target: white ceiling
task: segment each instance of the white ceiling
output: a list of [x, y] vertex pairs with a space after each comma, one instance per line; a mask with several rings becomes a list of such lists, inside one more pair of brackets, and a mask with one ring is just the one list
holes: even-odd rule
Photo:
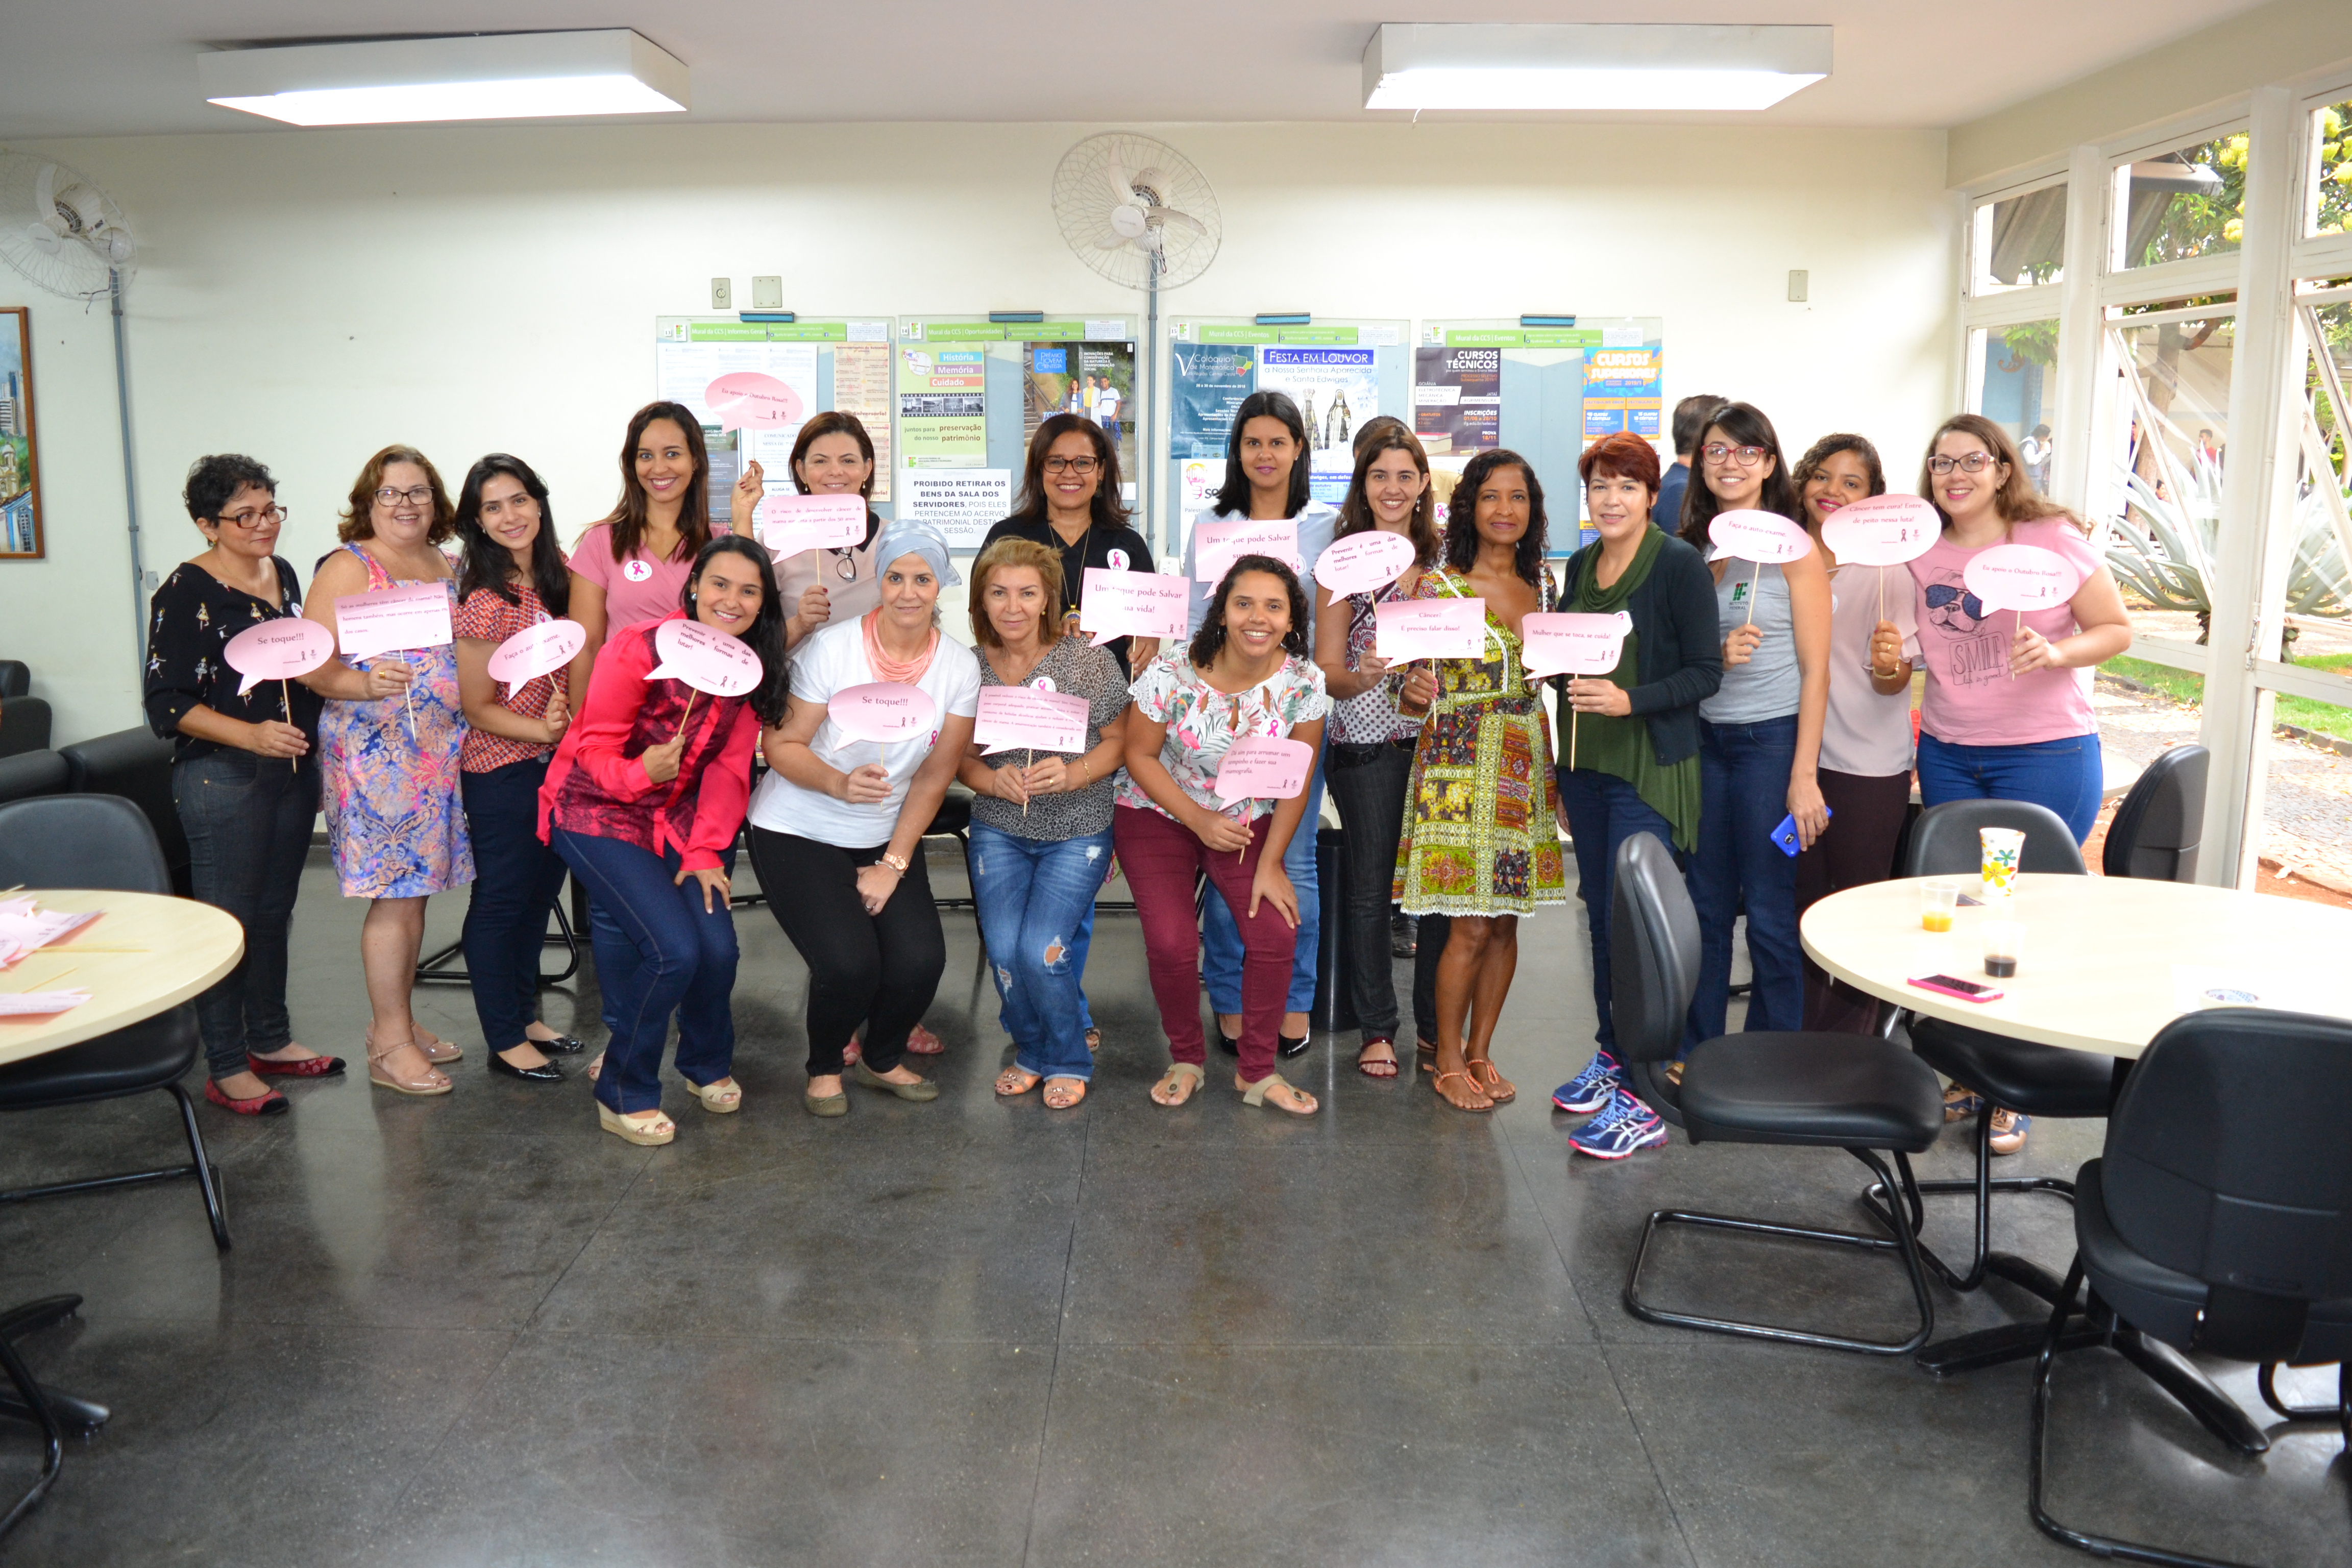
[[[1760, 114], [1695, 117], [1789, 125], [1937, 127], [1962, 123], [2260, 5], [2261, 0], [1678, 0], [1667, 16], [1629, 0], [1497, 0], [1392, 9], [1356, 0], [726, 0], [660, 5], [597, 0], [5, 0], [0, 6], [0, 139], [274, 129], [274, 123], [204, 103], [196, 89], [195, 54], [224, 43], [373, 35], [634, 26], [692, 68], [694, 110], [694, 121], [1020, 121], [1139, 122], [1395, 120], [1361, 110], [1360, 55], [1381, 20], [1828, 23], [1836, 26], [1834, 75]], [[1540, 118], [1692, 119], [1687, 115]]]

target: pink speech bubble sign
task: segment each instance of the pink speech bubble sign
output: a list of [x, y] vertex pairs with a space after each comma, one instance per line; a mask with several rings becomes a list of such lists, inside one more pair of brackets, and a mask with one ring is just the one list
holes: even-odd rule
[[1887, 566], [1904, 564], [1927, 552], [1939, 538], [1943, 520], [1930, 503], [1916, 496], [1887, 494], [1861, 500], [1838, 508], [1822, 521], [1822, 541], [1841, 564]]
[[1204, 521], [1194, 526], [1194, 579], [1210, 584], [1220, 582], [1236, 561], [1244, 555], [1269, 555], [1290, 565], [1294, 572], [1305, 572], [1305, 563], [1298, 551], [1297, 520], [1275, 521], [1243, 520], [1221, 522]]
[[868, 518], [865, 498], [853, 494], [804, 495], [778, 493], [764, 497], [758, 509], [755, 528], [761, 543], [779, 559], [812, 549], [856, 547], [864, 544]]
[[745, 427], [762, 428], [798, 425], [805, 416], [800, 395], [787, 384], [763, 373], [740, 370], [714, 378], [705, 388], [705, 403], [719, 418], [723, 431]]
[[1389, 602], [1374, 605], [1377, 655], [1393, 664], [1418, 658], [1481, 658], [1486, 651], [1485, 605], [1481, 597]]
[[1718, 513], [1710, 522], [1708, 532], [1714, 548], [1709, 560], [1735, 557], [1761, 564], [1784, 564], [1802, 558], [1814, 549], [1812, 539], [1801, 527], [1779, 514], [1757, 510], [1739, 509]]
[[2083, 581], [2072, 564], [2055, 552], [2035, 545], [2011, 543], [1982, 550], [1971, 558], [1963, 571], [1965, 586], [1989, 612], [2003, 608], [2024, 612], [2045, 609], [2070, 600]]
[[1089, 567], [1083, 574], [1079, 626], [1097, 647], [1123, 636], [1182, 640], [1189, 632], [1189, 585], [1182, 578], [1160, 574]]
[[292, 616], [257, 623], [230, 639], [224, 651], [225, 660], [244, 678], [236, 693], [242, 698], [266, 679], [289, 679], [301, 676], [322, 665], [335, 652], [335, 636], [328, 627], [306, 618]]
[[892, 681], [866, 683], [835, 691], [826, 704], [827, 717], [850, 739], [888, 745], [934, 729], [936, 707], [930, 696], [916, 686]]
[[1316, 583], [1335, 596], [1375, 591], [1395, 582], [1415, 563], [1415, 550], [1410, 538], [1381, 530], [1372, 530], [1334, 542], [1318, 559], [1315, 569]]
[[1523, 616], [1521, 635], [1527, 677], [1530, 679], [1550, 675], [1604, 676], [1615, 669], [1621, 658], [1623, 640], [1633, 626], [1630, 614], [1621, 611], [1606, 614], [1570, 612], [1536, 613]]
[[488, 674], [510, 689], [568, 665], [585, 646], [586, 628], [570, 619], [555, 618], [530, 626], [503, 641], [488, 658]]
[[973, 737], [987, 755], [1017, 748], [1067, 754], [1084, 752], [1091, 707], [1086, 698], [1027, 686], [985, 686], [980, 692]]
[[1221, 758], [1214, 788], [1220, 800], [1228, 804], [1240, 799], [1286, 799], [1299, 795], [1314, 764], [1315, 750], [1307, 743], [1284, 737], [1247, 735], [1234, 739]]
[[440, 582], [397, 585], [358, 595], [339, 596], [335, 601], [339, 645], [345, 659], [362, 659], [383, 652], [446, 646], [454, 641], [448, 592]]
[[739, 638], [691, 620], [680, 619], [659, 622], [655, 636], [657, 662], [646, 679], [675, 679], [698, 691], [719, 698], [745, 695], [760, 684], [764, 671], [759, 656]]

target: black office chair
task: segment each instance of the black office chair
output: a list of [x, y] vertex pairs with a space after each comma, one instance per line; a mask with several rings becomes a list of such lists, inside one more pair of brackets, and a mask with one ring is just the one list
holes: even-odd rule
[[0, 758], [47, 749], [50, 743], [53, 719], [49, 703], [43, 699], [28, 696], [0, 697]]
[[[2054, 1300], [2058, 1281], [2036, 1264], [1990, 1250], [1990, 1201], [1993, 1192], [2072, 1194], [2071, 1183], [2049, 1177], [1991, 1178], [1991, 1118], [1996, 1106], [2053, 1119], [2105, 1117], [2108, 1112], [2116, 1070], [2110, 1058], [2030, 1042], [1913, 1014], [1908, 1029], [1915, 1051], [1929, 1067], [1974, 1090], [1982, 1099], [1974, 1130], [1976, 1172], [1972, 1179], [1922, 1181], [1916, 1190], [1926, 1195], [1974, 1194], [1976, 1208], [1972, 1257], [1965, 1270], [1955, 1270], [1923, 1243], [1920, 1249], [1931, 1269], [1954, 1290], [1973, 1291], [1991, 1271], [2048, 1300]], [[2072, 831], [2053, 812], [2032, 803], [1973, 799], [1945, 803], [1924, 812], [1914, 826], [1904, 876], [1977, 876], [1981, 867], [1980, 828], [2003, 826], [2025, 833], [2019, 870], [2031, 874], [2088, 874]], [[1884, 1205], [1885, 1191], [1874, 1186], [1864, 1197], [1874, 1209]]]
[[[1906, 1355], [1927, 1342], [1935, 1315], [1912, 1231], [1897, 1213], [1883, 1215], [1892, 1237], [1819, 1230], [1700, 1213], [1663, 1209], [1650, 1215], [1623, 1288], [1626, 1309], [1643, 1321], [1881, 1355]], [[1895, 1181], [1875, 1152], [1891, 1152], [1905, 1192], [1914, 1186], [1908, 1155], [1932, 1147], [1941, 1129], [1940, 1089], [1934, 1074], [1915, 1055], [1889, 1042], [1850, 1033], [1758, 1031], [1727, 1036], [1699, 1043], [1686, 1058], [1680, 1095], [1683, 1123], [1693, 1144], [1713, 1141], [1843, 1148], [1892, 1189]], [[1918, 1306], [1919, 1326], [1900, 1342], [1869, 1341], [1663, 1310], [1640, 1300], [1639, 1279], [1654, 1237], [1669, 1224], [1685, 1224], [1751, 1235], [1776, 1236], [1899, 1255]], [[1697, 981], [1700, 937], [1696, 911], [1670, 854], [1654, 836], [1640, 833], [1623, 842], [1617, 856], [1610, 934], [1612, 973], [1612, 1015], [1621, 1060], [1661, 1061], [1675, 1054]]]
[[[940, 805], [932, 821], [925, 829], [924, 837], [949, 837], [957, 840], [961, 850], [968, 886], [971, 880], [971, 852], [969, 837], [974, 797], [972, 792], [960, 782], [951, 781]], [[976, 909], [976, 900], [972, 896], [943, 897], [934, 896], [935, 906], [941, 909]]]
[[[2076, 1253], [2064, 1292], [2087, 1280], [2091, 1314], [2118, 1350], [2145, 1366], [2148, 1342], [2233, 1361], [2318, 1364], [2352, 1357], [2352, 1161], [2345, 1155], [2344, 1129], [2352, 1120], [2352, 1022], [2245, 1007], [2190, 1013], [2166, 1026], [2138, 1059], [2112, 1110], [2102, 1157], [2082, 1165], [2075, 1181]], [[2103, 1557], [2214, 1568], [2211, 1559], [2075, 1531], [2053, 1519], [2042, 1504], [2053, 1372], [2068, 1313], [2059, 1308], [2035, 1369], [2031, 1415], [2030, 1510], [2036, 1525], [2057, 1541]], [[2208, 1429], [2247, 1456], [2265, 1450], [2267, 1438], [2217, 1407], [2184, 1401]], [[2336, 1419], [2352, 1447], [2352, 1370], [2339, 1374]]]
[[2148, 764], [2120, 804], [2109, 827], [2103, 849], [2102, 870], [2105, 876], [2186, 882], [2195, 881], [2210, 753], [2202, 745], [2184, 744], [2168, 749]]
[[[188, 1164], [2, 1192], [1, 1203], [187, 1176], [195, 1177], [218, 1249], [232, 1246], [219, 1194], [217, 1171], [207, 1156], [192, 1103], [178, 1081], [198, 1059], [200, 1039], [194, 1005], [184, 1003], [153, 1017], [68, 1047], [0, 1067], [0, 1112], [22, 1111], [110, 1099], [163, 1089], [179, 1108], [193, 1162]], [[129, 801], [109, 795], [64, 794], [0, 805], [0, 886], [95, 888], [169, 895], [172, 889], [161, 849], [144, 816]]]
[[0, 1374], [5, 1374], [5, 1385], [15, 1390], [14, 1400], [0, 1400], [0, 1415], [33, 1422], [41, 1428], [43, 1442], [42, 1467], [29, 1489], [0, 1518], [0, 1539], [37, 1504], [52, 1485], [62, 1466], [63, 1435], [58, 1415], [12, 1344], [15, 1339], [57, 1320], [46, 1310], [58, 1302], [68, 1302], [68, 1312], [80, 1304], [78, 1297], [58, 1298], [0, 1312]]
[[[173, 796], [172, 767], [175, 745], [142, 725], [58, 748], [69, 767], [73, 792], [121, 796], [133, 804], [145, 816], [163, 855], [169, 876], [168, 885], [159, 890], [186, 898], [193, 895], [191, 850]], [[92, 886], [96, 884], [49, 879], [50, 886]]]
[[11, 699], [30, 695], [30, 667], [25, 661], [11, 659], [0, 659], [0, 699]]
[[67, 793], [70, 786], [70, 771], [63, 756], [55, 751], [41, 750], [0, 757], [0, 803], [41, 795]]

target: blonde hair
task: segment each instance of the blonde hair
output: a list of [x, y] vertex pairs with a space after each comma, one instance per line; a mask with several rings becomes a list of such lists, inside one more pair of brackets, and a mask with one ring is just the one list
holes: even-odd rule
[[985, 593], [993, 574], [1012, 567], [1036, 571], [1052, 608], [1039, 619], [1040, 647], [1050, 647], [1062, 635], [1060, 606], [1064, 584], [1063, 568], [1058, 552], [1033, 541], [1008, 536], [987, 547], [974, 562], [968, 595], [969, 612], [977, 644], [995, 649], [1004, 645], [985, 609]]

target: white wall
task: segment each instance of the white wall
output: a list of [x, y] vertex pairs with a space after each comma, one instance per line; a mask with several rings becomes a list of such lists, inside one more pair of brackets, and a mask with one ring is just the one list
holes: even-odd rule
[[[707, 310], [709, 278], [782, 272], [787, 307], [804, 311], [1139, 310], [1066, 252], [1046, 204], [1053, 166], [1086, 129], [1057, 124], [457, 129], [289, 132], [89, 141], [49, 145], [120, 199], [146, 247], [131, 301], [133, 407], [151, 570], [201, 547], [176, 499], [188, 461], [210, 450], [246, 450], [272, 465], [292, 516], [281, 551], [303, 570], [331, 543], [334, 514], [362, 459], [389, 440], [420, 445], [454, 481], [485, 450], [514, 450], [546, 475], [567, 538], [612, 504], [625, 416], [652, 394], [651, 316]], [[1665, 317], [1667, 397], [1713, 390], [1763, 405], [1793, 447], [1831, 428], [1860, 428], [1899, 456], [1949, 410], [1956, 258], [1941, 132], [1460, 125], [1178, 126], [1160, 132], [1196, 159], [1219, 192], [1227, 237], [1213, 268], [1170, 305], [1197, 314], [1302, 308], [1333, 315], [1471, 317], [1555, 310]], [[0, 304], [33, 304], [49, 559], [0, 565], [0, 657], [30, 657], [64, 742], [139, 721], [108, 323], [0, 273]], [[1811, 304], [1785, 301], [1787, 271], [1811, 271]]]

